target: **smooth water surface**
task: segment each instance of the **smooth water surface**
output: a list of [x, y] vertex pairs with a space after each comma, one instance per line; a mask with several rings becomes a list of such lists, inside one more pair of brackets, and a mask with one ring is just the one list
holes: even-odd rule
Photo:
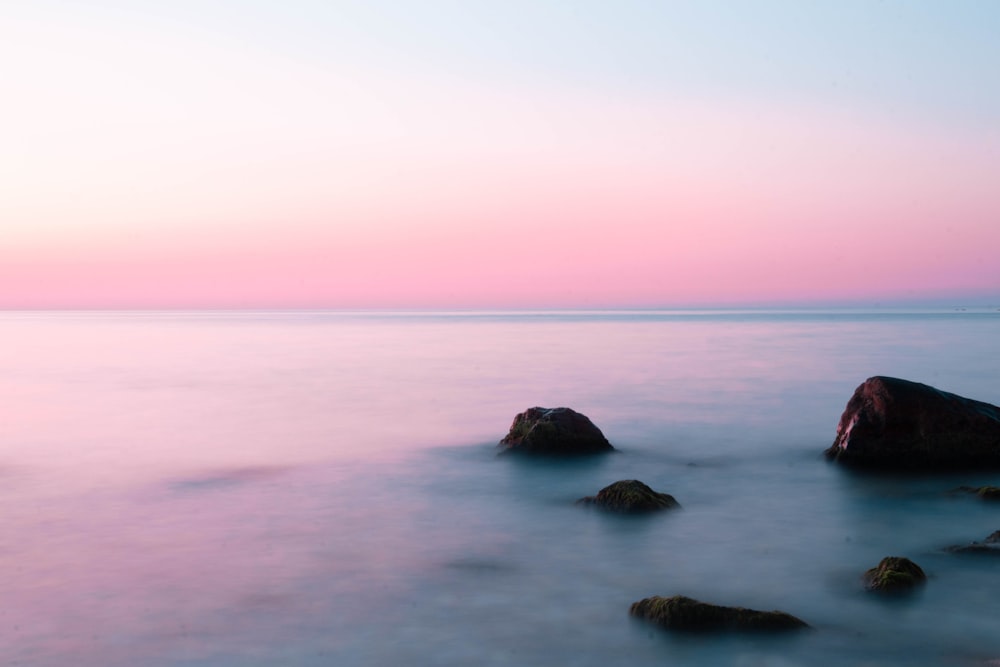
[[[950, 492], [960, 484], [1000, 483], [996, 474], [910, 477], [855, 475], [827, 463], [820, 457], [854, 388], [872, 374], [895, 375], [1000, 404], [1000, 311], [892, 312], [332, 313], [323, 312], [151, 313], [0, 313], [0, 563], [0, 654], [3, 665], [647, 665], [978, 664], [1000, 657], [1000, 560], [944, 554], [944, 545], [980, 540], [1000, 527], [1000, 506]], [[675, 636], [629, 618], [628, 606], [643, 597], [673, 593], [718, 603], [789, 611], [810, 623], [814, 630], [783, 637]], [[621, 452], [583, 461], [533, 461], [497, 456], [495, 447], [516, 413], [534, 405], [572, 407], [590, 416]], [[640, 519], [609, 516], [572, 504], [615, 480], [633, 478], [676, 496], [683, 510]], [[862, 591], [859, 575], [887, 555], [906, 555], [923, 566], [931, 580], [916, 596], [884, 601]]]

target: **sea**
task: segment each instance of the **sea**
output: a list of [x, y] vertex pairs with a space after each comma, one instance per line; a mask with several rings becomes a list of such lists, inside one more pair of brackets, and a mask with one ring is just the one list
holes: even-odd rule
[[[1000, 308], [881, 308], [883, 309], [378, 312], [300, 311], [2, 312], [0, 325], [0, 666], [194, 667], [345, 666], [984, 665], [1000, 662], [1000, 558], [949, 553], [944, 547], [981, 540], [1000, 528], [1000, 506], [954, 490], [961, 485], [1000, 484], [997, 471], [902, 476], [851, 472], [823, 458], [854, 388], [874, 374], [902, 377], [991, 403], [1000, 403]], [[680, 594], [715, 604], [787, 611], [809, 623], [810, 630], [780, 635], [672, 633], [628, 615], [633, 601]], [[619, 451], [578, 460], [536, 460], [498, 455], [497, 447], [517, 413], [531, 407], [570, 407], [589, 416]], [[612, 516], [574, 502], [622, 479], [637, 479], [678, 499], [679, 509], [645, 517]], [[861, 575], [887, 556], [908, 556], [925, 570], [929, 582], [913, 594], [886, 598], [863, 590]]]

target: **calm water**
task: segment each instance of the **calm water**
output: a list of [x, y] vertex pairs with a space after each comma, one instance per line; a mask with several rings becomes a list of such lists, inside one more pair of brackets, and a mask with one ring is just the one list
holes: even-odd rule
[[[910, 479], [851, 475], [821, 460], [847, 399], [859, 382], [874, 374], [896, 375], [1000, 404], [1000, 311], [932, 312], [732, 312], [519, 314], [143, 313], [0, 313], [0, 601], [0, 664], [133, 666], [328, 665], [972, 665], [1000, 657], [1000, 560], [942, 554], [942, 546], [982, 539], [1000, 527], [1000, 507], [948, 492], [960, 484], [1000, 483], [997, 474]], [[628, 618], [630, 603], [653, 594], [684, 594], [711, 602], [789, 611], [816, 628], [791, 637], [677, 637]], [[496, 457], [494, 448], [517, 412], [534, 405], [572, 407], [590, 416], [622, 452], [595, 460], [551, 464]], [[684, 510], [639, 520], [605, 516], [573, 505], [575, 499], [626, 478], [638, 478], [677, 497]], [[859, 575], [887, 555], [909, 555], [931, 576], [922, 594], [887, 602], [862, 592]]]

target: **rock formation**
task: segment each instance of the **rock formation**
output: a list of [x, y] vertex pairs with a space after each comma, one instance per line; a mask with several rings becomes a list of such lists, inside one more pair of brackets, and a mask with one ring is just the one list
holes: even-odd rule
[[965, 545], [956, 545], [945, 548], [945, 551], [964, 554], [980, 554], [1000, 556], [1000, 529], [987, 537], [981, 542], [974, 541]]
[[856, 389], [840, 419], [835, 442], [825, 453], [832, 460], [861, 467], [903, 470], [918, 469], [926, 470], [973, 467], [1000, 467], [1000, 407], [939, 390], [924, 384], [888, 377], [877, 376], [868, 379]]
[[918, 565], [907, 558], [899, 557], [886, 557], [881, 560], [877, 567], [872, 568], [865, 572], [863, 579], [866, 589], [870, 591], [890, 593], [904, 592], [912, 589], [926, 581], [926, 575]]
[[592, 505], [609, 511], [630, 514], [640, 514], [680, 507], [679, 503], [669, 494], [656, 492], [641, 481], [635, 480], [623, 480], [614, 483], [600, 490], [596, 496], [588, 496], [577, 501], [578, 504]]
[[1000, 500], [1000, 487], [994, 486], [986, 486], [976, 487], [962, 486], [957, 489], [958, 491], [973, 494], [984, 500], [988, 500], [995, 501]]
[[599, 429], [586, 416], [566, 407], [550, 408], [533, 407], [519, 414], [515, 418], [508, 434], [500, 441], [499, 446], [508, 452], [520, 452], [532, 454], [555, 455], [569, 455], [592, 454], [615, 450]]
[[728, 607], [705, 603], [683, 596], [678, 595], [670, 597], [653, 596], [631, 604], [630, 615], [648, 620], [666, 629], [694, 632], [721, 631], [768, 631], [791, 630], [810, 627], [804, 621], [784, 612], [778, 611], [761, 611], [739, 607]]

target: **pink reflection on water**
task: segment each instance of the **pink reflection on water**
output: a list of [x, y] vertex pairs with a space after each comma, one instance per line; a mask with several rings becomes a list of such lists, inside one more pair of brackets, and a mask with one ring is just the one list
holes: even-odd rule
[[[351, 495], [330, 490], [358, 483], [338, 467], [362, 460], [366, 467], [392, 463], [415, 446], [456, 442], [458, 430], [439, 402], [403, 333], [349, 325], [332, 327], [253, 325], [120, 316], [60, 316], [3, 319], [6, 346], [0, 351], [0, 401], [6, 407], [0, 448], [5, 524], [0, 550], [16, 575], [0, 585], [8, 610], [4, 642], [8, 655], [27, 664], [135, 664], [157, 658], [208, 659], [222, 646], [228, 654], [254, 651], [305, 631], [316, 651], [340, 641], [328, 632], [337, 598], [364, 586], [397, 586], [391, 575], [409, 550], [392, 531], [380, 533], [376, 542], [365, 538], [365, 527], [400, 519], [402, 503], [387, 517], [386, 503], [373, 502], [371, 489]], [[365, 615], [356, 603], [351, 614]]]
[[[376, 612], [362, 601], [388, 595], [405, 583], [397, 579], [420, 536], [405, 527], [407, 513], [421, 509], [419, 504], [388, 501], [362, 489], [378, 485], [378, 480], [358, 477], [353, 470], [326, 467], [321, 469], [246, 469], [204, 471], [151, 484], [40, 499], [21, 492], [23, 502], [7, 513], [1, 549], [16, 574], [0, 587], [7, 603], [5, 643], [10, 657], [32, 665], [93, 664], [116, 665], [210, 659], [220, 651], [232, 658], [270, 652], [283, 643], [307, 641], [311, 651], [332, 650], [348, 635], [328, 632], [337, 623], [355, 622]], [[351, 605], [338, 609], [338, 602], [350, 598]]]
[[0, 314], [5, 345], [0, 346], [0, 405], [4, 406], [0, 452], [0, 497], [6, 517], [0, 553], [13, 575], [0, 582], [0, 597], [7, 601], [2, 640], [12, 658], [31, 665], [93, 664], [118, 665], [189, 660], [216, 661], [215, 651], [248, 656], [307, 636], [310, 651], [334, 650], [366, 618], [400, 612], [390, 602], [419, 564], [447, 546], [428, 542], [434, 522], [418, 521], [425, 499], [386, 480], [387, 470], [431, 478], [440, 471], [408, 469], [413, 451], [445, 446], [484, 450], [503, 436], [514, 414], [532, 405], [576, 407], [593, 419], [624, 450], [660, 424], [744, 424], [774, 418], [790, 391], [817, 377], [855, 379], [846, 344], [816, 337], [823, 323], [725, 322], [684, 317], [665, 325], [639, 319], [612, 320], [415, 317], [394, 319], [302, 314]]

